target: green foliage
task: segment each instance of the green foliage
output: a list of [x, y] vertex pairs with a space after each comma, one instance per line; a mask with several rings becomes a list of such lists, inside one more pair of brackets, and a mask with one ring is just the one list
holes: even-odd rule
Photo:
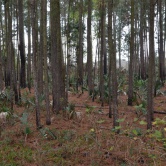
[[105, 120], [103, 119], [101, 119], [96, 122], [99, 124], [101, 124], [105, 122]]
[[[9, 108], [11, 100], [13, 96], [13, 92], [12, 94], [11, 91], [8, 89], [6, 89], [0, 92], [0, 106], [5, 108], [2, 109], [0, 110], [7, 109], [8, 106]], [[5, 111], [3, 112], [7, 112], [9, 111]]]
[[89, 144], [94, 144], [95, 142], [96, 136], [96, 132], [93, 128], [91, 129], [90, 130], [90, 131], [84, 135], [84, 137], [85, 141]]
[[75, 75], [73, 74], [71, 74], [69, 78], [70, 91], [73, 92], [77, 92], [76, 84], [77, 80]]
[[27, 112], [23, 112], [22, 117], [17, 116], [19, 115], [13, 114], [13, 117], [17, 118], [21, 121], [23, 128], [24, 133], [25, 135], [29, 135], [31, 133], [30, 126], [29, 121], [28, 123], [28, 118], [29, 114]]
[[116, 121], [120, 123], [125, 121], [125, 118], [120, 119], [116, 120]]
[[114, 126], [116, 127], [111, 129], [111, 131], [114, 133], [120, 132], [119, 131], [122, 127], [120, 124], [119, 126]]
[[[22, 98], [22, 105], [25, 106], [26, 109], [34, 111], [32, 110], [34, 110], [36, 105], [35, 101], [35, 97], [33, 95], [32, 97], [28, 95], [30, 95], [30, 93], [26, 91], [26, 92], [23, 93]], [[45, 107], [45, 103], [43, 102], [45, 98], [46, 97], [42, 94], [43, 95], [40, 95], [38, 99], [39, 101], [40, 109], [42, 110], [43, 109], [44, 111]]]
[[155, 90], [158, 91], [162, 86], [162, 82], [159, 80], [157, 80], [155, 84]]
[[139, 122], [141, 126], [142, 125], [147, 125], [147, 122], [146, 122], [142, 120], [142, 121]]
[[75, 131], [71, 130], [60, 130], [62, 131], [58, 131], [57, 136], [58, 141], [61, 143], [62, 143], [66, 142], [71, 141], [75, 138], [75, 133], [76, 135]]
[[136, 113], [139, 118], [141, 115], [146, 115], [147, 113], [146, 106], [146, 102], [142, 102], [140, 105], [136, 106], [135, 105], [136, 111]]
[[142, 102], [146, 101], [147, 97], [147, 80], [141, 80], [136, 77], [134, 77], [134, 101], [137, 102], [140, 100], [142, 101], [140, 102]]
[[90, 114], [95, 110], [93, 109], [97, 107], [94, 106], [84, 105], [86, 106], [86, 110], [85, 110], [87, 114]]
[[11, 112], [11, 109], [10, 108], [6, 106], [2, 106], [0, 109], [0, 112]]
[[30, 166], [34, 161], [34, 154], [33, 150], [29, 147], [22, 144], [14, 144], [12, 143], [8, 144], [4, 142], [0, 141], [1, 151], [2, 152], [4, 153], [0, 153], [0, 165], [3, 166], [15, 166], [22, 165], [24, 163], [28, 163]]
[[126, 81], [127, 75], [127, 71], [125, 70], [119, 70], [118, 68], [117, 72], [118, 78], [118, 94], [126, 94], [126, 90], [127, 80]]
[[141, 136], [142, 134], [142, 129], [140, 128], [136, 128], [132, 130], [132, 133], [136, 136]]
[[65, 110], [64, 110], [67, 117], [70, 119], [74, 118], [76, 115], [75, 108], [75, 104], [73, 103], [69, 103]]
[[163, 137], [163, 135], [161, 131], [157, 130], [155, 130], [155, 132], [151, 135], [158, 140], [161, 140]]
[[46, 128], [43, 128], [39, 130], [44, 139], [49, 139], [50, 140], [51, 139], [56, 140], [57, 138], [56, 134], [51, 130], [49, 128], [45, 127]]
[[35, 98], [33, 97], [29, 97], [29, 95], [30, 93], [26, 91], [27, 92], [24, 92], [21, 99], [22, 99], [22, 103], [26, 108], [33, 109], [35, 105]]
[[155, 96], [160, 95], [166, 96], [166, 90], [161, 90], [162, 86], [163, 88], [163, 83], [159, 80], [157, 80], [155, 84]]
[[166, 120], [163, 118], [164, 119], [156, 118], [153, 123], [153, 125], [158, 126], [156, 127], [166, 125]]
[[22, 118], [21, 116], [20, 120], [22, 123], [25, 129], [24, 130], [25, 134], [27, 135], [31, 133], [30, 127], [28, 121], [28, 114], [29, 113], [25, 112], [22, 114]]
[[97, 98], [99, 95], [99, 88], [96, 86], [95, 86], [92, 93], [92, 98], [93, 100]]

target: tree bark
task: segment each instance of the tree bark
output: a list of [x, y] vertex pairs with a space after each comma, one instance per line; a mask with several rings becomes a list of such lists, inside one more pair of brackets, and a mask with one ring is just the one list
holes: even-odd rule
[[55, 0], [51, 0], [50, 2], [51, 10], [50, 8], [51, 16], [51, 57], [52, 65], [51, 63], [52, 73], [52, 77], [53, 95], [53, 112], [58, 113], [59, 113], [59, 111], [65, 108], [66, 104], [65, 85], [65, 72], [63, 58], [61, 40], [61, 34], [60, 15], [60, 2], [59, 0], [53, 1]]
[[104, 51], [105, 35], [105, 0], [102, 0], [101, 3], [100, 11], [101, 15], [100, 18], [101, 16], [100, 20], [101, 19], [100, 23], [101, 29], [101, 48], [100, 52], [101, 50], [100, 57], [100, 95], [101, 105], [104, 106]]
[[[110, 95], [109, 96], [109, 117], [111, 117], [112, 116], [111, 114], [113, 113], [113, 128], [116, 128], [114, 127], [119, 126], [119, 122], [117, 122], [118, 118], [119, 118], [117, 104], [117, 81], [116, 64], [116, 54], [113, 40], [112, 25], [112, 21], [113, 3], [115, 1], [111, 0], [108, 3], [108, 41], [109, 47], [110, 65], [109, 78], [111, 83], [110, 85], [111, 87], [109, 91]], [[116, 131], [119, 132], [119, 130]], [[111, 92], [112, 90], [112, 94]]]
[[45, 96], [46, 108], [45, 106], [47, 114], [46, 115], [46, 124], [49, 125], [51, 124], [50, 112], [49, 97], [49, 92], [48, 75], [48, 69], [47, 65], [48, 67], [47, 60], [47, 28], [46, 30], [47, 24], [47, 0], [42, 0], [41, 6], [42, 10], [41, 16], [43, 20], [42, 23], [43, 24], [42, 27], [41, 33], [43, 33], [42, 49], [40, 50], [43, 52], [44, 58], [44, 82], [45, 84], [44, 88]]
[[131, 29], [130, 44], [130, 55], [129, 70], [129, 81], [128, 96], [128, 105], [132, 106], [133, 98], [133, 68], [134, 52], [134, 0], [131, 0]]
[[23, 7], [23, 0], [19, 0], [18, 4], [19, 16], [19, 45], [20, 53], [21, 63], [20, 78], [20, 86], [23, 88], [27, 87], [26, 86], [26, 76], [25, 72], [26, 74], [25, 65], [25, 49], [24, 34], [24, 24], [23, 20], [24, 22]]
[[149, 12], [150, 10], [150, 14], [149, 16], [150, 20], [149, 25], [150, 25], [149, 38], [149, 57], [148, 74], [148, 81], [147, 98], [147, 129], [151, 129], [152, 127], [152, 121], [154, 118], [154, 110], [153, 106], [154, 102], [153, 103], [154, 89], [154, 81], [155, 65], [155, 61], [154, 44], [154, 9], [155, 3], [154, 5], [154, 0], [149, 0], [150, 7]]
[[79, 15], [79, 41], [78, 52], [77, 63], [78, 75], [77, 82], [78, 80], [78, 85], [80, 85], [82, 89], [83, 83], [83, 18], [82, 20], [83, 14], [83, 0], [80, 0], [79, 5], [79, 10], [80, 8]]
[[36, 11], [37, 13], [36, 8], [37, 8], [36, 4], [36, 0], [29, 0], [31, 5], [31, 12], [32, 28], [32, 40], [33, 56], [33, 60], [32, 65], [33, 71], [34, 83], [35, 103], [36, 119], [36, 125], [37, 129], [39, 129], [43, 126], [41, 126], [40, 117], [40, 111], [39, 96], [38, 87], [37, 70], [37, 64], [36, 60], [37, 52], [38, 51], [37, 48], [37, 34], [36, 30], [37, 32], [36, 25], [37, 22], [36, 17]]
[[160, 0], [158, 1], [159, 7], [159, 27], [160, 31], [158, 32], [160, 32], [159, 39], [159, 73], [160, 79], [163, 85], [164, 85], [165, 77], [165, 59], [164, 50], [163, 45], [164, 47], [163, 42], [163, 21], [162, 6], [162, 0]]
[[145, 62], [144, 53], [143, 40], [144, 42], [143, 38], [143, 34], [144, 28], [143, 30], [144, 24], [143, 26], [144, 20], [143, 21], [144, 16], [144, 12], [143, 7], [144, 0], [141, 0], [141, 4], [140, 15], [140, 74], [141, 72], [140, 76], [141, 74], [141, 79], [145, 80], [146, 78]]
[[31, 58], [32, 60], [31, 55], [31, 22], [30, 11], [30, 7], [31, 7], [29, 3], [28, 4], [28, 59], [27, 72], [27, 76], [28, 88], [30, 92], [31, 90], [31, 78], [32, 80], [31, 75]]
[[93, 59], [92, 56], [92, 38], [91, 29], [91, 25], [92, 21], [91, 23], [92, 7], [92, 0], [88, 0], [88, 12], [87, 27], [87, 67], [88, 81], [89, 95], [92, 95], [93, 90], [92, 73], [92, 66], [93, 68], [92, 59]]

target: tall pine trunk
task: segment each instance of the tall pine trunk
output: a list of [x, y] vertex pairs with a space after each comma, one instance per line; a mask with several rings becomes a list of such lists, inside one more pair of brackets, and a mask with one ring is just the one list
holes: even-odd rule
[[133, 73], [134, 67], [133, 68], [134, 62], [134, 0], [131, 0], [131, 29], [130, 44], [130, 55], [129, 70], [129, 81], [128, 96], [128, 105], [130, 105], [131, 107], [133, 100], [133, 77], [134, 77]]
[[150, 6], [150, 10], [149, 8], [150, 14], [150, 19], [149, 23], [150, 27], [149, 36], [149, 57], [148, 74], [148, 81], [147, 98], [147, 129], [151, 129], [152, 127], [152, 121], [154, 118], [154, 109], [153, 105], [154, 105], [153, 99], [154, 93], [154, 81], [155, 65], [155, 60], [154, 43], [154, 0], [149, 0]]
[[24, 24], [23, 20], [24, 22], [23, 6], [23, 0], [19, 0], [18, 4], [19, 16], [19, 47], [20, 53], [21, 63], [20, 78], [20, 86], [23, 88], [27, 87], [26, 86], [26, 76], [25, 61], [26, 63], [25, 56], [25, 49], [24, 34]]
[[92, 73], [92, 66], [93, 68], [92, 59], [93, 59], [92, 56], [92, 38], [91, 29], [91, 25], [92, 21], [91, 23], [92, 7], [92, 0], [88, 0], [88, 12], [87, 27], [87, 67], [88, 81], [89, 95], [92, 95], [93, 90]]

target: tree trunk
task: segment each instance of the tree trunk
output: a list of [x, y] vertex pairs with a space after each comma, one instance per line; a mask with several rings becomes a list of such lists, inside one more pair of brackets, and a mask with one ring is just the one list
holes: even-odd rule
[[70, 30], [71, 32], [70, 27], [70, 15], [71, 1], [69, 0], [68, 5], [68, 9], [67, 24], [67, 60], [66, 75], [67, 79], [66, 80], [66, 90], [67, 88], [66, 93], [66, 98], [68, 101], [68, 92], [70, 88], [70, 79], [69, 81], [70, 75], [70, 60], [71, 54], [70, 50], [71, 52], [70, 48], [71, 50], [70, 45], [71, 41], [70, 36]]
[[42, 10], [41, 15], [42, 18], [40, 19], [44, 20], [42, 22], [43, 25], [41, 25], [42, 29], [41, 28], [41, 33], [43, 33], [42, 49], [40, 50], [43, 52], [44, 58], [44, 81], [45, 85], [44, 87], [45, 93], [46, 111], [47, 112], [46, 117], [46, 124], [49, 125], [51, 124], [50, 112], [49, 99], [49, 92], [48, 75], [48, 69], [47, 65], [48, 67], [47, 60], [47, 28], [46, 30], [47, 24], [46, 26], [47, 22], [47, 0], [42, 0], [41, 6]]
[[101, 47], [100, 62], [100, 95], [101, 105], [104, 106], [104, 52], [105, 54], [104, 50], [105, 36], [105, 0], [102, 0], [101, 3], [100, 14], [101, 12], [101, 16], [100, 20], [101, 19], [100, 23], [101, 29]]
[[[111, 84], [110, 83], [111, 87], [112, 93], [111, 92], [109, 89], [109, 93], [112, 95], [109, 95], [110, 99], [109, 100], [109, 117], [111, 117], [112, 112], [113, 114], [113, 128], [116, 128], [114, 127], [119, 126], [119, 122], [117, 122], [118, 118], [119, 118], [117, 104], [117, 81], [116, 64], [116, 54], [113, 40], [112, 25], [112, 20], [113, 4], [113, 0], [110, 0], [108, 3], [108, 40], [109, 48], [110, 64], [110, 68], [109, 77]], [[119, 132], [119, 131], [120, 130], [116, 131]]]
[[20, 41], [19, 45], [20, 53], [21, 63], [20, 78], [20, 86], [23, 88], [27, 87], [26, 86], [26, 76], [25, 71], [26, 73], [25, 66], [25, 50], [24, 35], [24, 24], [23, 20], [24, 22], [23, 9], [23, 0], [19, 0], [18, 4], [19, 16], [19, 43]]
[[143, 30], [144, 24], [143, 26], [144, 20], [143, 21], [144, 16], [144, 12], [143, 7], [144, 0], [141, 0], [141, 4], [140, 15], [140, 74], [141, 72], [140, 76], [141, 74], [141, 79], [145, 80], [146, 78], [145, 61], [144, 58], [144, 54], [143, 39]]
[[51, 10], [50, 8], [51, 18], [51, 50], [52, 70], [52, 74], [53, 98], [53, 112], [57, 113], [61, 110], [66, 106], [65, 85], [65, 74], [63, 58], [61, 40], [61, 35], [60, 16], [60, 4], [59, 0], [56, 1], [52, 0], [50, 2]]
[[91, 27], [91, 23], [92, 7], [92, 0], [88, 0], [88, 12], [87, 27], [87, 69], [88, 77], [88, 81], [89, 95], [92, 95], [93, 90], [92, 73], [92, 66], [93, 68], [92, 59], [93, 59], [92, 56], [92, 40]]
[[154, 118], [153, 98], [154, 94], [153, 95], [154, 91], [154, 81], [155, 65], [155, 61], [154, 44], [154, 0], [149, 0], [150, 6], [150, 19], [149, 26], [150, 24], [149, 39], [149, 57], [148, 74], [148, 81], [147, 98], [147, 129], [151, 129], [152, 127], [152, 121]]
[[40, 116], [40, 111], [39, 96], [38, 87], [37, 70], [37, 64], [36, 60], [37, 50], [38, 52], [37, 47], [37, 35], [36, 22], [37, 24], [36, 15], [36, 11], [37, 13], [36, 8], [37, 8], [36, 4], [36, 0], [30, 0], [31, 8], [31, 12], [32, 28], [32, 37], [33, 59], [32, 66], [33, 70], [34, 84], [35, 101], [36, 118], [36, 123], [37, 129], [41, 128], [42, 126], [41, 127]]
[[128, 96], [128, 105], [132, 106], [133, 98], [133, 68], [134, 52], [134, 0], [131, 0], [131, 29], [130, 44], [130, 57], [129, 72], [129, 81]]
[[78, 85], [80, 85], [82, 89], [83, 83], [83, 19], [82, 21], [83, 13], [83, 0], [80, 0], [79, 5], [79, 10], [80, 8], [79, 15], [79, 41], [78, 52], [78, 56], [77, 54], [78, 58], [77, 64], [78, 72], [78, 79], [77, 77], [78, 81]]
[[42, 15], [43, 15], [43, 1], [40, 1], [40, 9], [41, 9], [40, 13], [41, 11], [40, 16], [40, 31], [39, 29], [40, 33], [40, 45], [39, 47], [40, 51], [38, 55], [38, 83], [39, 87], [38, 85], [39, 91], [39, 92], [40, 97], [43, 93], [43, 60], [44, 56], [43, 47], [43, 34], [44, 36], [43, 31], [43, 25], [44, 27], [43, 23], [43, 19], [44, 19]]
[[28, 4], [28, 59], [27, 72], [27, 76], [28, 88], [30, 92], [31, 90], [31, 78], [32, 80], [31, 75], [31, 24], [30, 11], [30, 7], [31, 7], [29, 3]]
[[163, 21], [162, 6], [162, 0], [159, 0], [158, 5], [159, 3], [159, 26], [160, 30], [159, 43], [159, 73], [160, 79], [163, 85], [164, 85], [165, 77], [165, 58], [163, 46]]
[[[1, 35], [0, 37], [0, 93], [4, 88], [4, 82], [3, 69], [2, 55], [1, 41]], [[0, 28], [2, 31], [2, 37], [3, 35], [3, 31], [2, 22], [2, 18], [1, 16], [0, 19]], [[1, 5], [2, 7], [2, 2], [0, 2], [0, 15], [2, 16]]]

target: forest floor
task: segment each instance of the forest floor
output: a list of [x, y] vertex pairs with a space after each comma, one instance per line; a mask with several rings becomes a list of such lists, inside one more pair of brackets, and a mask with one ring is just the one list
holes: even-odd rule
[[[118, 99], [118, 105], [120, 128], [120, 132], [118, 135], [112, 128], [112, 119], [108, 117], [108, 104], [104, 104], [104, 107], [101, 107], [98, 98], [93, 103], [87, 92], [81, 94], [69, 93], [69, 103], [74, 109], [68, 108], [69, 114], [63, 113], [56, 115], [51, 112], [51, 118], [52, 124], [48, 126], [45, 123], [46, 112], [44, 109], [44, 104], [41, 113], [41, 121], [43, 128], [36, 131], [35, 114], [33, 104], [28, 107], [28, 101], [33, 99], [33, 93], [26, 95], [26, 89], [24, 89], [22, 95], [24, 98], [24, 104], [19, 106], [14, 105], [14, 116], [8, 119], [8, 122], [0, 128], [0, 166], [80, 166], [149, 166], [166, 166], [166, 115], [155, 113], [155, 119], [152, 130], [146, 130], [146, 116], [143, 111], [137, 109], [133, 106], [127, 106], [127, 95], [120, 95]], [[155, 99], [155, 111], [161, 111], [166, 113], [166, 97], [162, 96], [157, 96]]]

